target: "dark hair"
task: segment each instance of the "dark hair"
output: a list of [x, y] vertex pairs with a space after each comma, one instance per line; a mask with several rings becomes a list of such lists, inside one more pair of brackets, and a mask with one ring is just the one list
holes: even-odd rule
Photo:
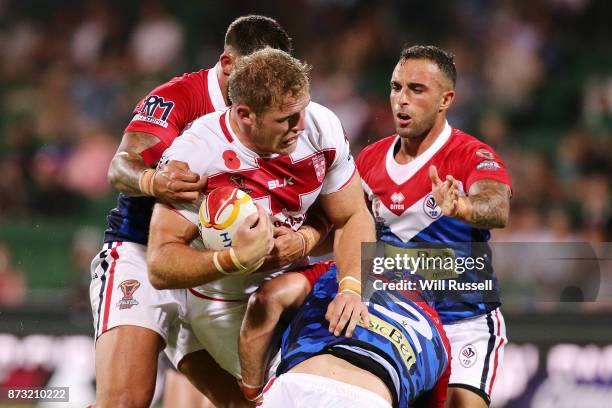
[[438, 47], [430, 45], [415, 45], [403, 49], [400, 56], [400, 62], [403, 62], [409, 59], [427, 59], [435, 63], [438, 67], [451, 81], [454, 88], [457, 77], [457, 73], [454, 60], [454, 55], [445, 51]]
[[284, 51], [291, 54], [292, 50], [292, 40], [284, 29], [280, 25], [277, 21], [269, 17], [258, 15], [249, 15], [240, 17], [233, 21], [228, 28], [225, 37], [225, 45], [234, 49], [239, 55], [244, 56], [248, 55], [255, 51], [263, 48], [267, 46]]

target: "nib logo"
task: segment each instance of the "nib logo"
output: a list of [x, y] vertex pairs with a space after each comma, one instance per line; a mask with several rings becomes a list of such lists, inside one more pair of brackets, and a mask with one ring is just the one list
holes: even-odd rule
[[404, 195], [400, 192], [394, 192], [391, 196], [390, 198], [392, 203], [390, 207], [391, 210], [404, 210], [404, 206], [402, 203], [405, 199]]

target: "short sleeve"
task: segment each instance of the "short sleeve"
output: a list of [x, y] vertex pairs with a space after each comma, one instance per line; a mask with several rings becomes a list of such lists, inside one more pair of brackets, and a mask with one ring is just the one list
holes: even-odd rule
[[463, 165], [465, 172], [465, 190], [468, 191], [472, 184], [483, 179], [490, 179], [498, 181], [511, 187], [511, 181], [506, 169], [506, 165], [491, 147], [483, 143], [478, 142], [470, 145], [465, 153]]
[[338, 117], [328, 109], [324, 108], [325, 116], [322, 121], [322, 128], [324, 144], [324, 148], [332, 148], [335, 152], [334, 158], [331, 164], [327, 170], [326, 176], [322, 187], [321, 194], [330, 194], [341, 190], [349, 183], [356, 171], [355, 161], [350, 151], [348, 139]]
[[174, 140], [188, 124], [191, 117], [190, 112], [191, 101], [189, 92], [180, 82], [174, 81], [170, 81], [156, 88], [139, 102], [136, 106], [133, 112], [131, 120], [124, 132], [142, 132], [152, 134], [159, 138], [166, 146], [170, 146]]

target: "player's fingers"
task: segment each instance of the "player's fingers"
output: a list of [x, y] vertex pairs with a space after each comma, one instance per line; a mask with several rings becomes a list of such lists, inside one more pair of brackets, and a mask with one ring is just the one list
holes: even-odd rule
[[438, 186], [442, 181], [440, 179], [438, 175], [437, 169], [435, 165], [431, 165], [429, 168], [429, 173], [431, 181], [434, 186]]
[[447, 178], [450, 184], [450, 188], [454, 190], [458, 190], [460, 185], [459, 181], [454, 178], [454, 177], [449, 175], [448, 178]]
[[348, 308], [346, 304], [342, 312], [334, 330], [334, 334], [335, 336], [339, 336], [342, 332], [352, 317], [353, 309], [349, 307]]
[[242, 225], [243, 225], [250, 229], [254, 228], [257, 226], [255, 225], [259, 223], [259, 213], [253, 213], [246, 217]]
[[201, 184], [197, 182], [193, 182], [181, 181], [176, 180], [168, 183], [167, 187], [169, 191], [178, 192], [183, 192], [198, 191], [202, 190]]
[[327, 312], [325, 317], [329, 322], [329, 333], [333, 333], [335, 329], [344, 305], [343, 302], [341, 305], [335, 298], [328, 306]]
[[167, 176], [170, 181], [181, 181], [189, 183], [196, 183], [200, 178], [198, 174], [189, 171], [175, 170], [166, 170]]
[[293, 232], [290, 228], [282, 226], [283, 227], [273, 227], [273, 234], [275, 238], [285, 235], [289, 234], [289, 233]]
[[[273, 226], [269, 216], [265, 209], [256, 203], [258, 211], [258, 224], [256, 228], [261, 232], [266, 234], [267, 237], [271, 240], [273, 237]], [[273, 246], [273, 241], [269, 244]]]
[[353, 310], [349, 321], [347, 327], [346, 332], [346, 336], [348, 337], [352, 337], [352, 335], [358, 323], [361, 316], [361, 314], [359, 310], [359, 304], [358, 307], [354, 309]]
[[206, 188], [208, 180], [208, 177], [205, 175], [201, 176], [199, 176], [195, 183], [195, 188], [198, 190], [203, 190]]
[[173, 170], [177, 170], [181, 172], [188, 172], [190, 171], [189, 167], [187, 163], [183, 161], [173, 160], [172, 160], [167, 163], [166, 168], [171, 171]]
[[366, 327], [369, 327], [370, 323], [369, 311], [365, 305], [363, 305], [363, 308], [360, 314], [361, 318], [361, 319]]
[[196, 202], [199, 197], [199, 192], [197, 191], [193, 191], [191, 192], [178, 192], [173, 195], [173, 199], [179, 201]]

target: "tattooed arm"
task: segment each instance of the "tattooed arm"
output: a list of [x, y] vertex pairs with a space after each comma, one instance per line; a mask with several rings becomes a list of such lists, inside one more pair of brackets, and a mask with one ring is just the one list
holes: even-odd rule
[[197, 200], [200, 191], [206, 184], [206, 179], [190, 171], [188, 167], [184, 162], [172, 161], [165, 166], [157, 170], [149, 170], [142, 155], [144, 151], [149, 149], [158, 150], [157, 154], [161, 155], [166, 146], [154, 135], [141, 132], [129, 132], [124, 134], [120, 145], [110, 164], [108, 172], [108, 181], [115, 188], [127, 195], [145, 195], [154, 196], [163, 201], [171, 201], [178, 200], [193, 201]]
[[452, 175], [447, 175], [446, 180], [442, 181], [439, 177], [435, 166], [430, 166], [430, 177], [432, 181], [432, 192], [437, 204], [441, 207], [443, 214], [463, 221], [477, 228], [488, 229], [505, 227], [508, 221], [511, 191], [509, 186], [496, 180], [484, 179], [475, 182], [470, 188], [467, 196], [459, 196], [459, 183]]
[[488, 229], [497, 228], [504, 228], [507, 223], [509, 215], [511, 191], [509, 186], [496, 180], [486, 179], [482, 179], [474, 183], [470, 188], [467, 197], [461, 197], [465, 208], [464, 213], [465, 221], [478, 228]]
[[113, 187], [127, 195], [142, 195], [139, 185], [139, 179], [142, 172], [148, 168], [141, 155], [143, 151], [152, 147], [161, 142], [158, 138], [151, 134], [139, 132], [129, 132], [124, 134], [121, 143], [110, 164], [108, 172], [108, 181]]

